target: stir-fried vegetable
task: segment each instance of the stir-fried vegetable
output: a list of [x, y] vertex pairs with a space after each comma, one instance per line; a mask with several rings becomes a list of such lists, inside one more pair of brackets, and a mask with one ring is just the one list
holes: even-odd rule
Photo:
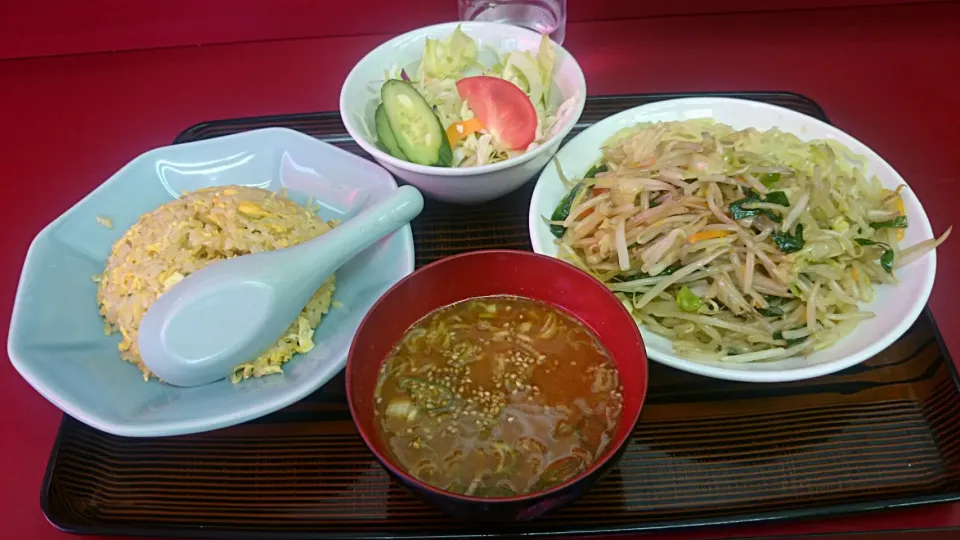
[[561, 223], [556, 223], [565, 221], [568, 217], [573, 204], [578, 195], [584, 186], [581, 184], [577, 184], [567, 193], [557, 206], [550, 219], [554, 222], [550, 226], [551, 232], [558, 238], [562, 237], [567, 228]]
[[788, 301], [786, 298], [777, 296], [765, 295], [763, 300], [767, 303], [767, 307], [757, 308], [757, 312], [764, 317], [781, 317], [785, 314], [784, 310], [780, 307]]
[[908, 222], [906, 216], [898, 216], [896, 218], [884, 221], [876, 222], [871, 223], [870, 226], [875, 229], [887, 228], [904, 229], [908, 227]]
[[690, 312], [696, 312], [700, 309], [702, 302], [700, 298], [685, 285], [680, 287], [676, 299], [678, 305], [683, 311]]
[[758, 180], [766, 187], [769, 188], [775, 185], [781, 178], [781, 173], [763, 173], [758, 176]]
[[802, 250], [805, 244], [803, 237], [803, 225], [799, 223], [796, 227], [796, 232], [792, 234], [784, 232], [773, 232], [771, 235], [779, 249], [784, 253], [791, 253]]
[[889, 273], [892, 273], [895, 255], [894, 249], [885, 243], [863, 238], [858, 238], [854, 240], [861, 246], [876, 246], [882, 248], [883, 250], [880, 260], [881, 267]]
[[779, 224], [782, 220], [781, 216], [776, 212], [763, 207], [757, 207], [756, 203], [762, 203], [773, 204], [789, 208], [790, 204], [786, 196], [783, 192], [774, 192], [770, 193], [765, 197], [761, 197], [751, 190], [748, 190], [748, 196], [730, 203], [729, 208], [733, 219], [738, 220], [745, 219], [759, 215], [763, 215], [775, 222]]
[[584, 176], [585, 179], [595, 178], [598, 173], [605, 172], [609, 169], [605, 166], [607, 165], [599, 164], [591, 167]]
[[908, 224], [901, 189], [885, 190], [877, 179], [864, 177], [864, 160], [834, 141], [805, 141], [782, 131], [737, 130], [708, 120], [680, 122], [646, 123], [619, 131], [602, 146], [603, 157], [583, 179], [573, 184], [548, 221], [563, 256], [607, 283], [646, 328], [672, 339], [675, 352], [693, 359], [743, 362], [773, 360], [802, 354], [832, 345], [873, 313], [862, 311], [859, 304], [873, 299], [875, 284], [896, 284], [893, 272], [943, 243], [951, 231], [901, 250], [899, 243]]

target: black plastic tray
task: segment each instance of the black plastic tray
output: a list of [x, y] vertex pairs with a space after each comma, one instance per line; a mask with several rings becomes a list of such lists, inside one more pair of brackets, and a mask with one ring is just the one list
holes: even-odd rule
[[[57, 528], [77, 533], [226, 538], [454, 538], [508, 535], [584, 535], [840, 514], [960, 499], [960, 398], [957, 375], [929, 312], [925, 312], [907, 334], [877, 357], [837, 374], [806, 381], [763, 385], [710, 380], [651, 363], [649, 394], [642, 418], [619, 467], [583, 499], [545, 519], [522, 526], [479, 530], [468, 528], [417, 501], [390, 483], [354, 430], [345, 403], [343, 382], [339, 377], [296, 405], [247, 424], [204, 434], [160, 439], [128, 439], [99, 432], [65, 416], [49, 463], [42, 491], [42, 511]], [[530, 249], [526, 224], [532, 182], [517, 193], [479, 207], [461, 207], [431, 201], [413, 224], [417, 266], [467, 250], [495, 248]], [[366, 156], [345, 132], [337, 113], [314, 113], [208, 122], [189, 128], [176, 139], [178, 143], [271, 126], [288, 126]], [[591, 97], [573, 134], [613, 113], [645, 103], [687, 95]], [[819, 105], [794, 93], [715, 93], [776, 104], [827, 120]]]

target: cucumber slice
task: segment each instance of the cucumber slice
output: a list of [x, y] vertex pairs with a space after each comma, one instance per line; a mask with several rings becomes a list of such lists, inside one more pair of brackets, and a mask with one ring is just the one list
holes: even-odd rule
[[375, 115], [375, 128], [377, 137], [382, 146], [385, 151], [394, 157], [405, 160], [408, 160], [398, 145], [391, 129], [382, 103], [376, 108]]
[[410, 84], [401, 80], [389, 80], [381, 87], [381, 98], [384, 112], [398, 147], [410, 162], [423, 165], [431, 165], [450, 166], [452, 162], [452, 152], [444, 130], [437, 116], [421, 94]]

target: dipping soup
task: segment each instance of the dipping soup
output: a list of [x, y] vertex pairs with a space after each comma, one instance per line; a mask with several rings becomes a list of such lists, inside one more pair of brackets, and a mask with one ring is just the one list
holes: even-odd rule
[[543, 491], [577, 476], [602, 456], [616, 432], [624, 402], [618, 371], [606, 350], [588, 328], [564, 312], [543, 302], [511, 296], [493, 296], [466, 300], [436, 310], [410, 327], [381, 367], [375, 393], [377, 421], [387, 448], [401, 467], [422, 482], [443, 490], [476, 497], [505, 497]]

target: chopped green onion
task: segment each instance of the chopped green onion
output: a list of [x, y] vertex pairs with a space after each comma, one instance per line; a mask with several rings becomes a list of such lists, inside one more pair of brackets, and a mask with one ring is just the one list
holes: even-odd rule
[[781, 177], [781, 173], [766, 173], [759, 175], [758, 179], [765, 187], [770, 188], [779, 181]]
[[683, 285], [680, 289], [676, 297], [677, 304], [683, 311], [692, 312], [698, 311], [702, 305], [702, 300], [685, 285]]

